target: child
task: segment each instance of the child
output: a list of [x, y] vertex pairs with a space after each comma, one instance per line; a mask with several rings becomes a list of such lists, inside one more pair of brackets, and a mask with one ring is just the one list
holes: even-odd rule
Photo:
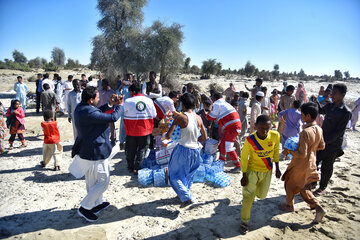
[[10, 134], [9, 143], [10, 145], [9, 150], [13, 150], [13, 143], [17, 134], [22, 144], [19, 148], [27, 147], [26, 142], [24, 137], [23, 134], [25, 131], [25, 125], [24, 127], [25, 119], [24, 121], [25, 114], [23, 110], [20, 106], [20, 101], [16, 99], [11, 101], [11, 105], [8, 109], [6, 113], [7, 121], [6, 120], [7, 126], [10, 130]]
[[6, 153], [5, 152], [4, 140], [6, 136], [6, 127], [5, 122], [3, 116], [5, 114], [5, 110], [4, 107], [0, 101], [0, 154]]
[[40, 163], [43, 168], [48, 164], [52, 157], [54, 157], [54, 168], [55, 172], [60, 170], [59, 162], [61, 162], [63, 149], [62, 145], [60, 143], [60, 136], [56, 121], [54, 121], [54, 115], [52, 110], [45, 110], [44, 113], [43, 118], [44, 116], [44, 122], [40, 123], [43, 129], [44, 134], [43, 155], [43, 159]]
[[275, 162], [276, 170], [275, 176], [280, 179], [281, 173], [279, 167], [279, 149], [280, 137], [278, 132], [270, 130], [271, 126], [271, 121], [269, 116], [265, 115], [260, 115], [256, 120], [255, 127], [256, 131], [248, 136], [245, 141], [241, 154], [241, 169], [243, 173], [243, 176], [241, 180], [241, 184], [243, 187], [243, 199], [241, 213], [241, 220], [240, 231], [245, 235], [249, 230], [249, 224], [251, 209], [255, 196], [262, 199], [265, 198], [269, 189], [272, 175], [273, 162]]
[[301, 112], [299, 111], [300, 105], [301, 104], [300, 100], [295, 100], [292, 105], [292, 108], [283, 111], [279, 113], [279, 117], [281, 118], [285, 115], [286, 116], [286, 120], [284, 129], [281, 135], [281, 144], [284, 145], [286, 140], [290, 137], [295, 136], [300, 133], [301, 117]]
[[290, 153], [293, 157], [284, 174], [282, 177], [284, 183], [286, 194], [286, 202], [288, 203], [280, 206], [283, 210], [294, 211], [294, 197], [299, 191], [305, 202], [309, 204], [311, 209], [316, 209], [316, 216], [314, 222], [319, 223], [325, 215], [324, 209], [321, 206], [319, 202], [314, 196], [311, 191], [311, 184], [314, 182], [319, 181], [319, 176], [317, 172], [316, 161], [316, 152], [325, 148], [322, 129], [318, 126], [316, 124], [315, 120], [318, 114], [317, 104], [311, 102], [301, 105], [301, 119], [306, 123], [302, 132], [301, 130], [298, 146], [295, 152], [287, 149], [284, 150], [284, 154]]
[[[180, 199], [183, 204], [182, 207], [192, 204], [192, 197], [190, 192], [190, 188], [192, 184], [194, 175], [200, 164], [200, 148], [199, 141], [204, 141], [207, 137], [204, 126], [200, 117], [191, 110], [194, 109], [196, 98], [190, 93], [186, 93], [179, 98], [182, 105], [183, 113], [176, 116], [169, 130], [164, 137], [167, 139], [171, 139], [169, 138], [178, 124], [181, 128], [181, 138], [179, 144], [176, 146], [171, 155], [168, 167], [169, 177], [170, 184]], [[201, 137], [198, 139], [199, 132], [201, 133]]]

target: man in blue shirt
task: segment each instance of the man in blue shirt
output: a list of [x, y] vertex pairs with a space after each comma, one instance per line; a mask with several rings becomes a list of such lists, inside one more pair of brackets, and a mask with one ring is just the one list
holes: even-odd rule
[[36, 113], [38, 114], [40, 110], [40, 100], [42, 89], [42, 76], [43, 78], [42, 74], [38, 73], [40, 74], [37, 74], [37, 78], [38, 78], [36, 81]]

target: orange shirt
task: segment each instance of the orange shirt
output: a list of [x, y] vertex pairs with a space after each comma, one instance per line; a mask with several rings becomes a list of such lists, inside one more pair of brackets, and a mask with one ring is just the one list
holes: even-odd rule
[[43, 129], [44, 135], [44, 143], [47, 144], [55, 144], [60, 142], [60, 136], [59, 131], [57, 127], [57, 123], [56, 121], [53, 121], [49, 122], [42, 122], [41, 125]]

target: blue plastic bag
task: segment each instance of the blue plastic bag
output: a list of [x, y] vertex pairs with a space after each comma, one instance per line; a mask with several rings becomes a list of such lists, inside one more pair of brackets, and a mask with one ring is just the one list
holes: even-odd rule
[[231, 176], [230, 176], [227, 174], [223, 172], [219, 172], [215, 174], [214, 183], [217, 185], [215, 186], [221, 187], [225, 187], [231, 184]]
[[145, 186], [152, 184], [154, 181], [153, 174], [153, 170], [146, 168], [145, 168], [138, 171], [138, 181], [140, 185]]
[[203, 164], [207, 165], [211, 165], [213, 161], [213, 156], [211, 154], [207, 154], [205, 153], [201, 155]]
[[196, 171], [193, 179], [193, 182], [204, 182], [205, 178], [205, 166], [202, 164], [201, 164]]
[[165, 173], [164, 169], [158, 169], [153, 171], [154, 179], [154, 186], [157, 187], [162, 187], [166, 186], [166, 180]]
[[[175, 129], [170, 138], [171, 140], [175, 141], [179, 141], [181, 138], [181, 129], [179, 125], [175, 128]], [[169, 130], [171, 126], [173, 121], [174, 120], [170, 119], [169, 124]]]
[[222, 172], [222, 169], [218, 166], [205, 165], [206, 176], [205, 174], [206, 180], [207, 180], [211, 182], [214, 182], [215, 180], [215, 174], [219, 172]]
[[290, 137], [285, 141], [284, 148], [294, 151], [296, 150], [298, 145], [299, 139], [299, 135], [295, 135], [297, 136]]
[[213, 166], [219, 167], [222, 171], [224, 171], [224, 167], [225, 163], [223, 160], [216, 160], [218, 161], [213, 161], [212, 163], [212, 167]]

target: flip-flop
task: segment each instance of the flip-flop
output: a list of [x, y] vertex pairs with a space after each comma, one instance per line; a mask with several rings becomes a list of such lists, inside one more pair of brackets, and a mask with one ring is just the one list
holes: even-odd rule
[[321, 222], [326, 213], [326, 211], [322, 209], [322, 210], [318, 212], [317, 210], [315, 217], [315, 218], [313, 222], [314, 223], [316, 224]]
[[240, 230], [242, 234], [247, 234], [249, 231], [249, 226], [245, 223], [242, 222], [240, 225]]

